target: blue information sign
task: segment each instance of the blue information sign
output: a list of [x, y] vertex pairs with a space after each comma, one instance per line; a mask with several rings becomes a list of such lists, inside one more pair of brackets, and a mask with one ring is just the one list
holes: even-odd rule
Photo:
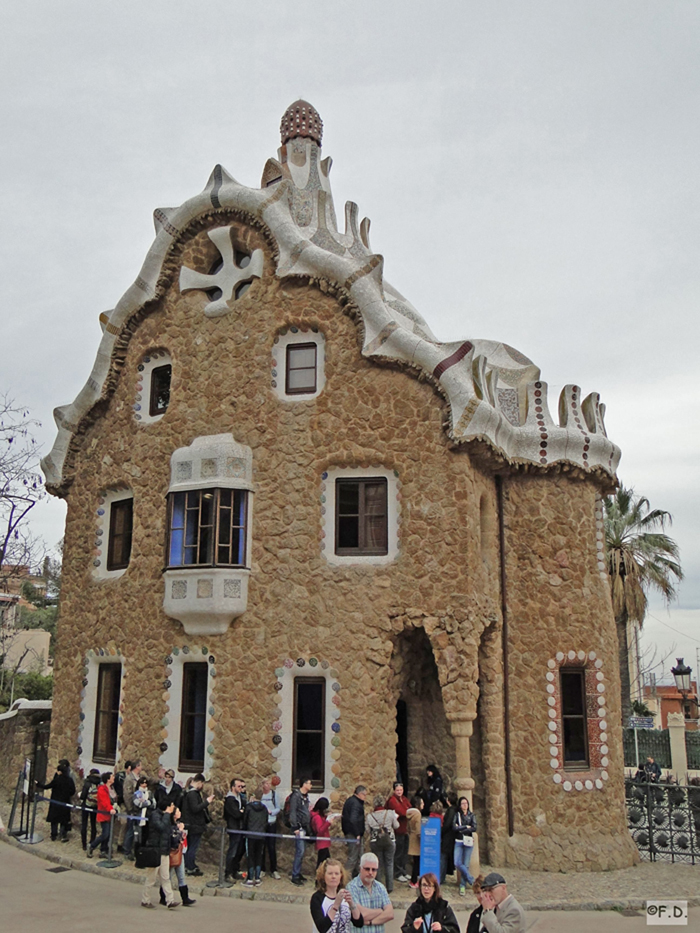
[[439, 879], [440, 875], [441, 833], [441, 820], [435, 816], [422, 821], [421, 836], [420, 871], [421, 876], [426, 873], [431, 872]]

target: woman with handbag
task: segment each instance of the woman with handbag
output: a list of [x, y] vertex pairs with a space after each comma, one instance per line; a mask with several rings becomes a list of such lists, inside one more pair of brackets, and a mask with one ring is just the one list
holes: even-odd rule
[[470, 808], [467, 797], [460, 797], [458, 804], [458, 810], [454, 819], [455, 844], [454, 849], [454, 863], [458, 876], [460, 886], [459, 891], [460, 896], [466, 896], [466, 884], [473, 885], [474, 879], [468, 870], [474, 844], [473, 834], [477, 831], [476, 819]]
[[[394, 810], [385, 808], [384, 797], [377, 795], [374, 799], [374, 811], [366, 818], [366, 828], [370, 835], [370, 849], [379, 859], [379, 868], [384, 870], [384, 883], [388, 894], [393, 891], [394, 872], [394, 859], [396, 846], [395, 831], [399, 826], [398, 816]], [[380, 876], [377, 872], [377, 881]]]
[[[183, 906], [188, 907], [196, 903], [196, 900], [189, 897], [188, 886], [186, 882], [183, 852], [187, 838], [187, 831], [181, 819], [180, 810], [176, 807], [172, 816], [173, 824], [171, 830], [170, 850], [169, 857], [171, 879], [174, 873], [176, 879]], [[161, 887], [161, 904], [166, 904], [165, 893]]]
[[140, 860], [147, 873], [142, 895], [141, 906], [152, 910], [156, 906], [151, 899], [151, 890], [159, 886], [164, 894], [167, 907], [172, 909], [180, 906], [180, 902], [176, 901], [170, 882], [170, 854], [172, 822], [171, 817], [175, 808], [173, 803], [162, 800], [155, 809], [151, 811], [149, 818], [148, 846], [141, 846], [137, 852], [137, 868]]

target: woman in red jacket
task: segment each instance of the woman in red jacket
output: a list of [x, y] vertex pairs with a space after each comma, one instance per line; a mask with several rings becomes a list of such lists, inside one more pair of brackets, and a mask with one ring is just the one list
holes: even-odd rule
[[101, 830], [101, 835], [87, 847], [87, 858], [92, 858], [93, 852], [99, 844], [103, 856], [107, 857], [111, 827], [111, 815], [117, 813], [110, 794], [110, 789], [114, 783], [114, 774], [110, 772], [104, 772], [101, 777], [102, 782], [97, 791], [97, 821]]

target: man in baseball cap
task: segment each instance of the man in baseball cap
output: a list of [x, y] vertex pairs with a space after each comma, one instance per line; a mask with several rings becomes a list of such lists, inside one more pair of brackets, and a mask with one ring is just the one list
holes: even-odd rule
[[504, 877], [496, 872], [490, 872], [481, 883], [481, 901], [483, 908], [481, 920], [484, 929], [491, 933], [525, 933], [526, 929], [525, 914], [520, 904], [508, 893]]

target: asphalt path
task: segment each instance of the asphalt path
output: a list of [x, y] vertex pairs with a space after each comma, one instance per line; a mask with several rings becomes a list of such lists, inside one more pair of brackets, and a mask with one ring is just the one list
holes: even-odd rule
[[[313, 933], [313, 926], [308, 908], [303, 905], [208, 896], [199, 898], [195, 907], [170, 910], [162, 907], [148, 912], [140, 907], [141, 889], [135, 884], [76, 870], [52, 871], [56, 866], [26, 851], [0, 842], [0, 930], [4, 933], [47, 933], [122, 933], [136, 925], [154, 933], [174, 933], [179, 930], [191, 932], [193, 928], [210, 933], [269, 933], [276, 930], [285, 933]], [[615, 912], [531, 911], [528, 915], [528, 929], [540, 933], [639, 933], [649, 929], [644, 915], [628, 917]], [[700, 931], [700, 908], [691, 908], [687, 931]], [[386, 926], [387, 933], [399, 933], [403, 915]], [[465, 930], [468, 914], [462, 911], [457, 914], [461, 929]]]

